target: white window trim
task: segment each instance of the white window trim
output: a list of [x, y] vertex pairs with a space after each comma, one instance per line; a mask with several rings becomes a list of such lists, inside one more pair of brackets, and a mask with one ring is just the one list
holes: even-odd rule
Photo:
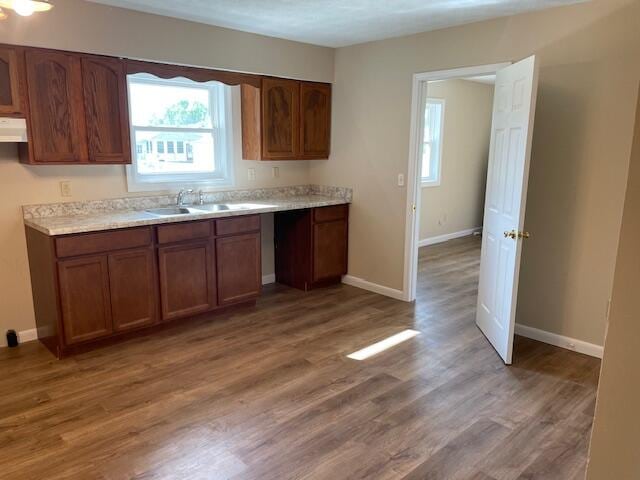
[[424, 82], [423, 87], [425, 91], [423, 96], [424, 100], [422, 107], [422, 117], [420, 121], [420, 130], [421, 140], [418, 147], [418, 151], [420, 168], [420, 172], [422, 172], [422, 164], [424, 141], [423, 135], [424, 133], [424, 114], [428, 102], [434, 103], [438, 103], [442, 104], [440, 122], [441, 128], [437, 162], [436, 176], [435, 180], [425, 180], [421, 178], [421, 187], [423, 188], [436, 187], [441, 185], [442, 173], [442, 160], [444, 145], [444, 139], [446, 103], [445, 98], [427, 97], [426, 93], [427, 87], [427, 82]]
[[[129, 110], [132, 164], [126, 166], [127, 191], [132, 192], [176, 191], [189, 187], [213, 189], [224, 189], [235, 185], [234, 170], [234, 153], [232, 113], [233, 109], [232, 88], [211, 89], [209, 108], [213, 118], [218, 121], [218, 129], [225, 140], [223, 146], [221, 142], [213, 142], [218, 149], [214, 155], [224, 159], [220, 165], [222, 171], [218, 174], [165, 174], [166, 181], [150, 181], [143, 178], [137, 172], [135, 167], [136, 151], [135, 131], [175, 131], [177, 128], [165, 127], [135, 127], [132, 121], [131, 101], [128, 106]], [[130, 83], [144, 83], [209, 88], [218, 82], [198, 83], [182, 77], [166, 80], [148, 74], [127, 75], [127, 88], [130, 99]], [[211, 128], [182, 128], [178, 130], [196, 132], [209, 131], [215, 131]], [[219, 102], [215, 101], [216, 97], [224, 100], [224, 111], [219, 111]]]

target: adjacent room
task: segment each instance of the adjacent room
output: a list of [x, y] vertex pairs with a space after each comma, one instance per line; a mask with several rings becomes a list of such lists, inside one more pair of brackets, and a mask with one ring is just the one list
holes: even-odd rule
[[640, 343], [636, 286], [640, 278], [637, 232], [640, 143], [640, 2], [636, 0], [412, 0], [396, 2], [130, 0], [0, 0], [0, 7], [0, 317], [0, 477], [21, 480], [212, 479], [599, 480], [640, 478], [637, 351]]

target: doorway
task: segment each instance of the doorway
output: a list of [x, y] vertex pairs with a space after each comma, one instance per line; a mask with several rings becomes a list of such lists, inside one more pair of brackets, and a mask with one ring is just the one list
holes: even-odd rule
[[[477, 223], [481, 217], [484, 234], [481, 244], [476, 324], [506, 364], [511, 364], [515, 321], [515, 312], [522, 241], [529, 236], [523, 229], [531, 145], [537, 88], [537, 63], [534, 56], [513, 64], [504, 63], [414, 75], [413, 84], [410, 155], [408, 174], [408, 215], [405, 251], [405, 300], [415, 301], [418, 282], [419, 247], [475, 233], [481, 226], [469, 226], [467, 217], [466, 228], [455, 230], [460, 225], [459, 212], [471, 212]], [[474, 165], [461, 163], [457, 175], [452, 160], [447, 159], [455, 145], [465, 144], [476, 133], [487, 134], [487, 128], [469, 128], [464, 125], [473, 114], [469, 112], [446, 125], [447, 105], [446, 91], [453, 92], [455, 87], [470, 86], [464, 82], [495, 82], [489, 130], [489, 146], [484, 201], [475, 202], [465, 194], [482, 193], [481, 175], [471, 175]], [[465, 187], [456, 183], [462, 177], [477, 188]], [[451, 203], [460, 200], [469, 209], [452, 208]], [[449, 211], [454, 211], [456, 218], [448, 227]], [[423, 191], [430, 188], [439, 189], [436, 194], [428, 190], [423, 202]], [[452, 132], [458, 137], [451, 140], [444, 137]], [[478, 213], [483, 203], [485, 213]], [[455, 178], [445, 178], [449, 172]], [[438, 227], [443, 231], [437, 236]]]

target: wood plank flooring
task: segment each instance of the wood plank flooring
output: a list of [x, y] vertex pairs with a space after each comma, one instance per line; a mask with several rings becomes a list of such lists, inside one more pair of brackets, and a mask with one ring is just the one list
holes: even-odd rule
[[[216, 317], [204, 318], [142, 338], [59, 361], [36, 342], [13, 349], [0, 349], [0, 477], [14, 480], [29, 479], [192, 479], [464, 479], [487, 480], [516, 479], [582, 479], [593, 413], [599, 360], [522, 338], [516, 340], [513, 367], [505, 367], [474, 324], [480, 239], [470, 237], [420, 249], [419, 299], [414, 306], [344, 285], [306, 293], [276, 285], [267, 288], [258, 305]], [[422, 334], [365, 361], [349, 360], [346, 355], [410, 327]]]

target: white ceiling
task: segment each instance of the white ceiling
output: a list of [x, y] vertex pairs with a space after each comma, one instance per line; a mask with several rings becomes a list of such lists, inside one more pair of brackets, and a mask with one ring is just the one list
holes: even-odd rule
[[286, 39], [333, 47], [338, 47], [410, 34], [551, 7], [583, 2], [587, 0], [267, 0], [89, 0], [94, 2], [137, 10]]

